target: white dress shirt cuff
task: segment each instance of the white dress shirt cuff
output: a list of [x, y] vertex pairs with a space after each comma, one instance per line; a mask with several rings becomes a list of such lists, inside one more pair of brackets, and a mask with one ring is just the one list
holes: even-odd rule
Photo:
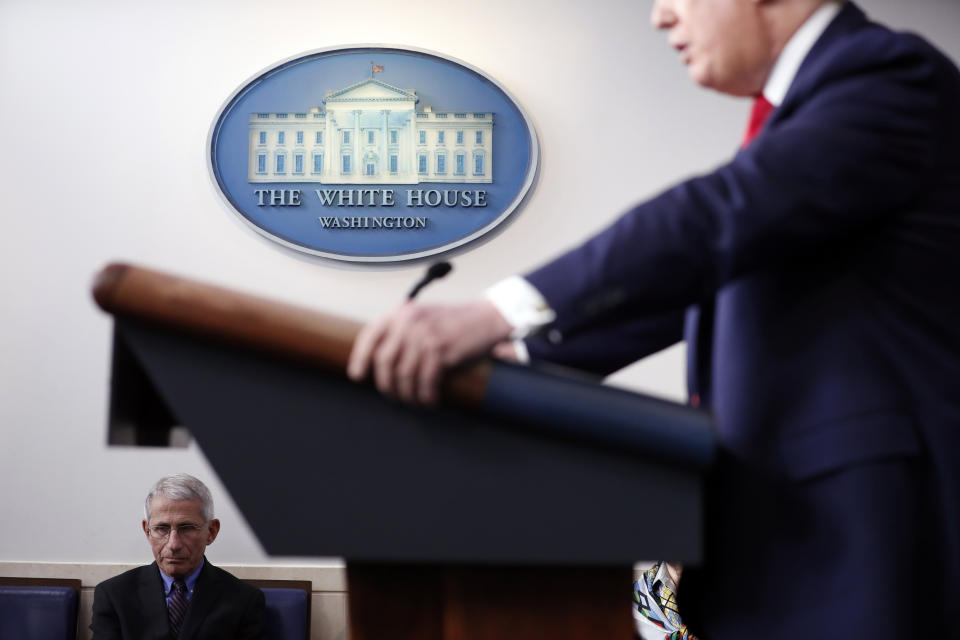
[[529, 365], [531, 360], [528, 349], [524, 340], [518, 339], [512, 341], [515, 352], [516, 360], [518, 364]]
[[510, 276], [488, 288], [484, 294], [513, 328], [510, 338], [520, 340], [555, 320], [556, 315], [538, 290], [521, 276]]

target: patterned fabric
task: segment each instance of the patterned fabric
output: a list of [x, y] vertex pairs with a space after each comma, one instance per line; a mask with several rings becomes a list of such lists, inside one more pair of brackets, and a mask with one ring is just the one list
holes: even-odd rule
[[171, 591], [171, 595], [168, 602], [168, 613], [170, 632], [170, 636], [175, 639], [179, 636], [185, 614], [188, 606], [187, 591], [185, 582], [181, 579], [177, 579], [173, 583]]
[[683, 623], [678, 612], [676, 600], [676, 585], [667, 572], [663, 562], [654, 565], [643, 574], [634, 584], [633, 596], [634, 600], [633, 614], [638, 634], [642, 640], [696, 640]]

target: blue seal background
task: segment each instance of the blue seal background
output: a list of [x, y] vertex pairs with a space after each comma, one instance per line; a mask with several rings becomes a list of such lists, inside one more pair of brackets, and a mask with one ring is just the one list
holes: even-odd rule
[[[439, 253], [462, 244], [463, 240], [510, 212], [505, 211], [518, 198], [533, 172], [535, 136], [519, 107], [495, 84], [480, 73], [455, 62], [427, 53], [393, 48], [365, 47], [318, 52], [290, 60], [261, 74], [239, 90], [221, 111], [212, 131], [210, 154], [213, 174], [221, 190], [237, 212], [264, 232], [310, 253], [351, 260], [396, 260]], [[328, 91], [346, 88], [370, 77], [371, 61], [385, 68], [374, 77], [393, 86], [414, 90], [419, 98], [417, 109], [429, 104], [436, 111], [492, 112], [494, 116], [493, 143], [493, 182], [484, 184], [422, 182], [416, 185], [346, 185], [342, 188], [394, 188], [396, 204], [391, 207], [323, 207], [313, 189], [334, 189], [340, 186], [314, 182], [248, 183], [249, 119], [252, 112], [304, 111], [321, 104]], [[487, 207], [406, 207], [407, 189], [484, 189], [487, 193]], [[427, 216], [429, 221], [426, 229], [323, 229], [319, 216]], [[257, 206], [256, 189], [302, 189], [301, 206]]]

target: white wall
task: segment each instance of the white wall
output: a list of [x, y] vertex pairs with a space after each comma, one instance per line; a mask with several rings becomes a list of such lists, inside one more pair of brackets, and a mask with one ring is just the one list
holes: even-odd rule
[[[105, 444], [111, 321], [93, 305], [89, 292], [92, 275], [108, 261], [122, 259], [359, 318], [383, 312], [401, 297], [423, 267], [350, 269], [287, 252], [248, 229], [222, 202], [208, 176], [204, 152], [208, 128], [224, 100], [253, 73], [299, 52], [343, 44], [374, 43], [401, 44], [437, 51], [471, 63], [500, 81], [529, 111], [541, 136], [543, 162], [536, 194], [501, 235], [455, 258], [455, 275], [427, 290], [424, 300], [453, 300], [468, 296], [504, 275], [528, 269], [611, 220], [618, 211], [686, 175], [717, 165], [736, 147], [748, 106], [692, 87], [663, 36], [648, 28], [648, 1], [449, 0], [445, 2], [370, 0], [347, 3], [231, 0], [68, 1], [0, 0], [0, 221], [0, 561], [140, 562], [150, 556], [138, 530], [142, 497], [156, 477], [183, 470], [207, 479], [217, 497], [224, 530], [210, 554], [215, 563], [260, 563], [269, 561], [197, 448], [165, 450], [107, 448]], [[925, 32], [960, 60], [960, 4], [954, 0], [867, 0], [864, 4], [877, 18]], [[618, 376], [617, 383], [682, 400], [682, 349], [676, 348]], [[584, 162], [582, 124], [600, 101], [635, 110], [633, 130], [589, 137], [591, 153], [603, 161]]]

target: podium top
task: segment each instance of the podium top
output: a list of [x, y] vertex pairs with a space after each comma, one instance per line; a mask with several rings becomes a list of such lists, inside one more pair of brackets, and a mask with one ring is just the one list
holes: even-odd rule
[[[666, 462], [705, 468], [713, 463], [717, 444], [709, 414], [686, 406], [598, 384], [584, 376], [552, 367], [545, 369], [518, 366], [481, 359], [449, 373], [444, 382], [443, 397], [446, 402], [509, 418], [511, 422], [567, 438], [571, 437], [596, 444], [627, 449]], [[305, 363], [344, 377], [351, 346], [361, 326], [356, 321], [128, 264], [116, 263], [106, 266], [95, 278], [93, 295], [100, 308], [118, 317]]]
[[[93, 297], [103, 310], [117, 316], [293, 359], [345, 376], [346, 365], [353, 342], [361, 327], [359, 322], [299, 306], [268, 299], [125, 263], [111, 263], [101, 270], [94, 280]], [[480, 361], [453, 373], [445, 383], [445, 397], [469, 406], [479, 406], [490, 362]]]

